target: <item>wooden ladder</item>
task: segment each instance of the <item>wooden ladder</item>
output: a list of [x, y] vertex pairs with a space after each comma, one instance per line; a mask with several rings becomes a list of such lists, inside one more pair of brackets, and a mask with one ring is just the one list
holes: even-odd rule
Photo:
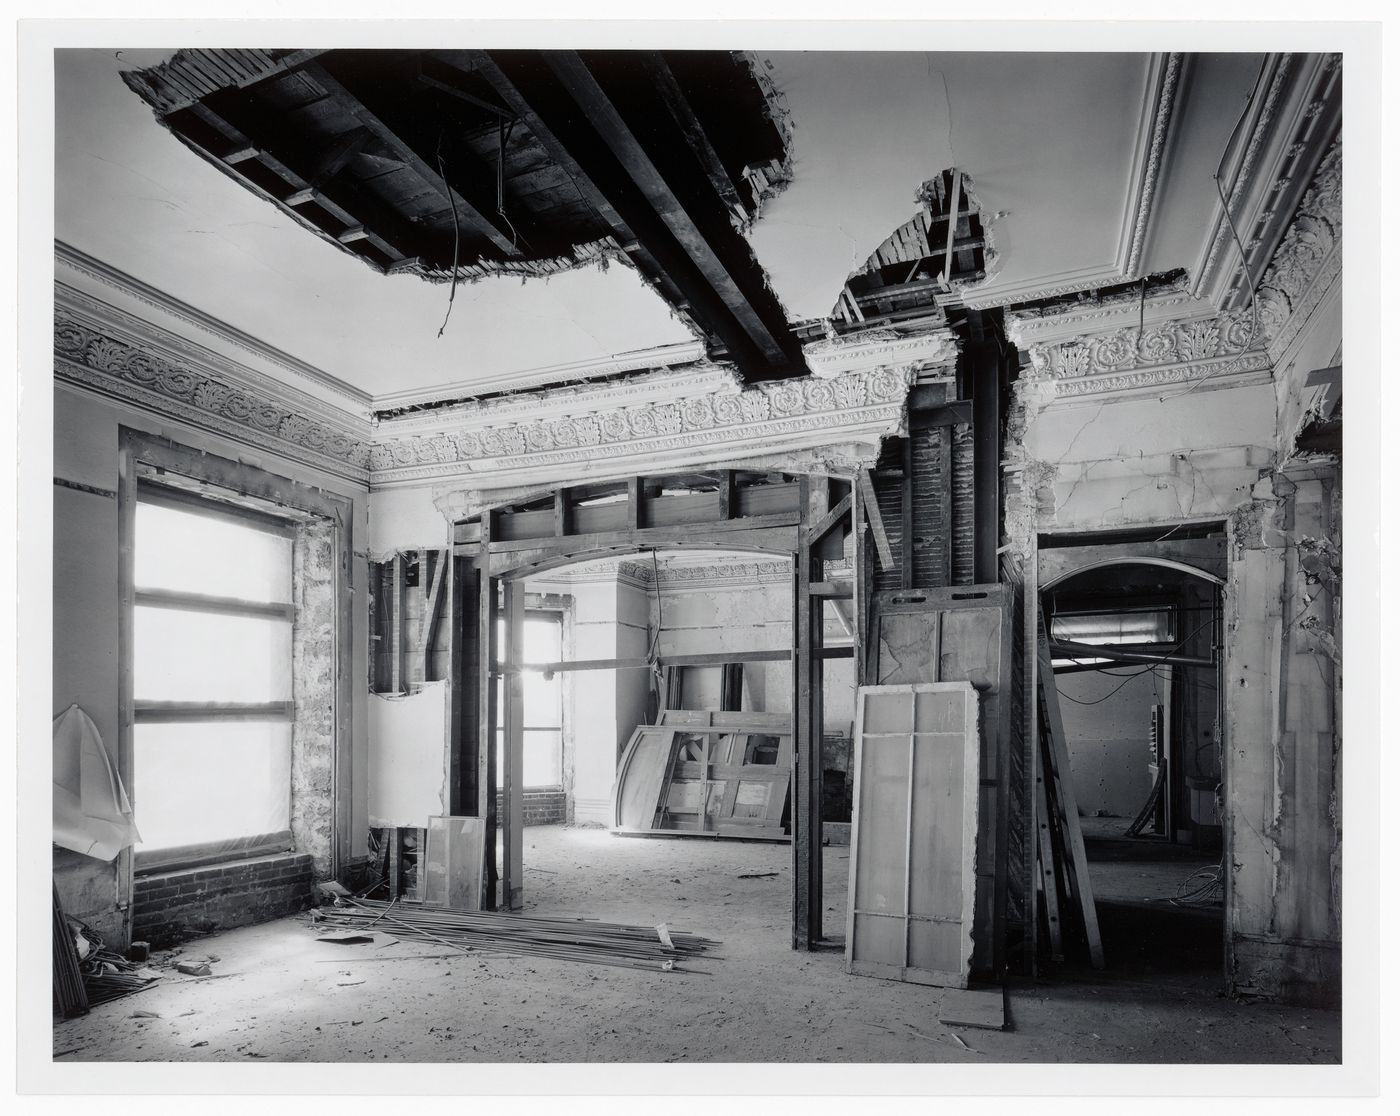
[[1062, 948], [1062, 910], [1059, 904], [1058, 881], [1063, 881], [1068, 908], [1076, 909], [1082, 922], [1092, 967], [1103, 970], [1105, 963], [1072, 778], [1071, 768], [1044, 617], [1042, 613], [1038, 627], [1038, 695], [1040, 714], [1041, 769], [1037, 781], [1039, 881], [1043, 887], [1053, 955], [1057, 960]]

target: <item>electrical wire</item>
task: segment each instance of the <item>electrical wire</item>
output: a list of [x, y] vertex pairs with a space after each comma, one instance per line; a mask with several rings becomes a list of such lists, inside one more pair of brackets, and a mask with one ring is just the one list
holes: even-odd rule
[[460, 239], [460, 223], [455, 203], [455, 193], [447, 182], [445, 167], [441, 146], [441, 135], [440, 133], [437, 154], [438, 167], [448, 196], [452, 212], [454, 236], [451, 286], [448, 305], [443, 322], [437, 334], [438, 339], [442, 337], [452, 310], [458, 278], [458, 270]]
[[1060, 697], [1079, 705], [1086, 706], [1099, 704], [1111, 697], [1124, 687], [1133, 678], [1150, 671], [1154, 671], [1168, 659], [1175, 654], [1191, 639], [1206, 627], [1214, 623], [1214, 617], [1200, 625], [1174, 645], [1163, 655], [1154, 662], [1130, 675], [1122, 676], [1124, 681], [1104, 695], [1097, 699], [1087, 701], [1076, 699], [1062, 693]]

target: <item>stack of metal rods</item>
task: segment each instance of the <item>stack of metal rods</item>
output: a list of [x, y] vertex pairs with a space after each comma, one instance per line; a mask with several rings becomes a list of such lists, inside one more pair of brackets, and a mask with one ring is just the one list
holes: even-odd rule
[[80, 969], [73, 934], [62, 908], [55, 884], [53, 898], [53, 991], [55, 1016], [65, 1019], [88, 1013], [89, 1003]]
[[653, 971], [679, 970], [682, 963], [720, 943], [689, 933], [579, 919], [555, 918], [422, 907], [350, 897], [318, 912], [318, 926], [362, 930], [375, 927], [400, 938], [431, 942], [468, 953], [490, 952], [509, 955], [539, 957]]

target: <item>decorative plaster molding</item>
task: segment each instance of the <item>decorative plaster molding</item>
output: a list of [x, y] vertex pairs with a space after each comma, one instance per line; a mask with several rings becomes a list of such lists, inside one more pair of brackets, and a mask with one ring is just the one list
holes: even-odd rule
[[1186, 280], [1183, 275], [1176, 283], [1151, 293], [1144, 300], [1138, 289], [1118, 290], [1108, 295], [1086, 295], [1073, 302], [1010, 312], [1007, 316], [1007, 332], [1009, 339], [1024, 349], [1079, 339], [1086, 335], [1115, 329], [1144, 328], [1215, 317], [1217, 312], [1202, 300], [1193, 298], [1185, 288]]
[[373, 408], [379, 412], [435, 404], [444, 399], [461, 398], [470, 400], [462, 406], [471, 406], [470, 397], [501, 391], [515, 392], [547, 390], [544, 385], [603, 379], [632, 372], [654, 371], [664, 375], [666, 369], [695, 365], [706, 366], [704, 344], [698, 341], [688, 341], [605, 358], [530, 369], [489, 378], [468, 380], [378, 395], [373, 398]]
[[1138, 330], [1135, 326], [1054, 344], [1037, 344], [1030, 347], [1032, 367], [1025, 379], [1053, 382], [1055, 399], [1081, 399], [1087, 396], [1123, 395], [1210, 379], [1213, 386], [1239, 386], [1241, 377], [1266, 381], [1273, 367], [1261, 337], [1251, 337], [1252, 321], [1248, 314], [1229, 314], [1203, 319], [1169, 320]]
[[803, 352], [812, 375], [817, 378], [832, 379], [852, 371], [868, 370], [891, 365], [902, 365], [918, 370], [937, 365], [953, 365], [957, 360], [958, 342], [951, 330], [943, 328], [915, 334], [902, 334], [890, 329], [881, 329], [860, 333], [827, 338], [804, 345]]
[[1257, 276], [1284, 234], [1285, 227], [1307, 183], [1314, 177], [1340, 126], [1342, 90], [1340, 54], [1281, 54], [1268, 57], [1260, 81], [1268, 90], [1246, 118], [1247, 140], [1225, 167], [1221, 182], [1229, 200], [1229, 211], [1245, 247], [1248, 266], [1242, 266], [1224, 207], [1217, 199], [1200, 256], [1192, 269], [1192, 292], [1222, 309], [1236, 308], [1247, 300], [1245, 274]]
[[1340, 139], [1328, 150], [1292, 221], [1256, 290], [1261, 330], [1268, 339], [1269, 352], [1275, 360], [1286, 350], [1339, 275], [1342, 267], [1342, 148]]
[[[964, 288], [962, 303], [972, 310], [1041, 301], [1123, 282], [1137, 276], [1151, 225], [1160, 174], [1171, 130], [1171, 124], [1181, 85], [1184, 55], [1159, 53], [1152, 56], [1144, 79], [1143, 106], [1133, 147], [1118, 243], [1113, 260], [1049, 277], [1041, 277], [1017, 284], [998, 285], [998, 276], [989, 274], [981, 283]], [[984, 233], [990, 246], [995, 239], [995, 226], [1000, 218], [984, 213]], [[995, 251], [988, 251], [988, 271], [993, 270]]]
[[279, 401], [249, 389], [233, 377], [223, 377], [165, 358], [149, 346], [133, 344], [61, 311], [55, 315], [54, 342], [55, 378], [82, 386], [146, 410], [194, 425], [251, 445], [260, 446], [328, 473], [363, 484], [369, 483], [371, 449], [368, 440], [349, 424], [335, 424], [289, 409]]
[[[617, 402], [605, 409], [582, 409], [558, 416], [498, 424], [495, 410], [462, 410], [434, 429], [424, 429], [415, 416], [412, 435], [398, 437], [399, 420], [381, 422], [369, 462], [377, 485], [466, 476], [470, 489], [487, 490], [593, 477], [618, 476], [740, 459], [763, 452], [810, 449], [837, 443], [864, 442], [874, 445], [900, 428], [912, 370], [885, 368], [761, 384], [735, 391], [732, 379], [718, 389], [681, 395], [673, 384], [662, 396], [635, 402], [626, 384], [615, 386]], [[608, 396], [607, 386], [600, 386], [589, 401], [596, 405]]]
[[[212, 343], [226, 345], [274, 369], [277, 377], [258, 377], [254, 386], [266, 390], [312, 398], [296, 388], [299, 382], [339, 398], [341, 409], [357, 417], [367, 416], [371, 399], [370, 395], [321, 370], [243, 332], [63, 242], [55, 240], [55, 264], [57, 273], [67, 272], [107, 288], [174, 321], [178, 321], [208, 336]], [[59, 306], [112, 317], [112, 325], [123, 321], [142, 332], [151, 330], [153, 325], [126, 313], [60, 279], [56, 282], [56, 300]], [[219, 358], [211, 351], [164, 331], [163, 343], [182, 350], [184, 359]], [[225, 369], [236, 368], [245, 376], [257, 377], [244, 362], [224, 361]]]
[[1148, 88], [1156, 90], [1155, 104], [1151, 96], [1144, 98], [1145, 118], [1139, 132], [1148, 131], [1150, 136], [1145, 152], [1139, 147], [1139, 155], [1145, 155], [1145, 163], [1134, 175], [1136, 201], [1128, 207], [1132, 225], [1122, 240], [1128, 250], [1119, 258], [1119, 269], [1124, 278], [1138, 275], [1147, 233], [1152, 218], [1157, 184], [1174, 110], [1184, 57], [1180, 52], [1155, 56], [1148, 78]]

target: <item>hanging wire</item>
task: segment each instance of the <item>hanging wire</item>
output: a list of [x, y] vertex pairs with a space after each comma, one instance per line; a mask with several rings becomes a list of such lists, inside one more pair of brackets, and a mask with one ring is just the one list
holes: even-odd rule
[[458, 278], [458, 269], [460, 242], [460, 223], [455, 202], [455, 193], [447, 182], [444, 159], [442, 151], [442, 136], [440, 132], [438, 139], [437, 160], [439, 169], [452, 211], [454, 236], [451, 286], [448, 305], [444, 320], [437, 334], [438, 339], [442, 337], [452, 310]]
[[1200, 625], [1172, 647], [1156, 661], [1130, 675], [1122, 676], [1125, 680], [1101, 697], [1093, 700], [1079, 700], [1062, 693], [1059, 696], [1076, 704], [1086, 706], [1099, 704], [1111, 697], [1124, 687], [1132, 679], [1150, 671], [1154, 671], [1168, 659], [1175, 654], [1192, 638], [1206, 627], [1214, 623], [1214, 617], [1212, 619]]

